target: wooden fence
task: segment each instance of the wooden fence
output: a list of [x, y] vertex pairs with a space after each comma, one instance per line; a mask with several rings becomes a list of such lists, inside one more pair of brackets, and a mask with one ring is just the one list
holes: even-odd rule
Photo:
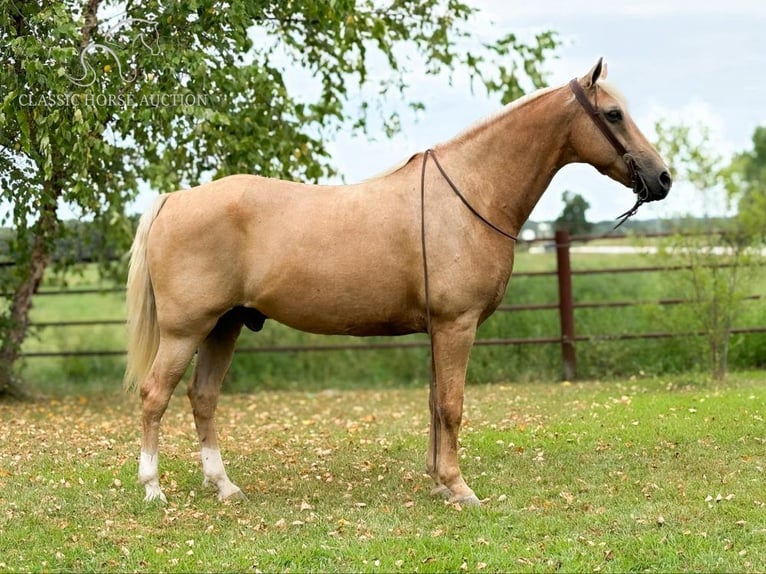
[[[649, 300], [597, 301], [578, 302], [573, 293], [572, 278], [577, 275], [641, 273], [685, 270], [691, 267], [682, 265], [671, 267], [644, 266], [578, 270], [571, 267], [571, 251], [572, 239], [583, 240], [594, 239], [586, 237], [571, 238], [566, 231], [559, 231], [554, 238], [537, 240], [556, 250], [556, 271], [516, 272], [514, 278], [556, 276], [558, 285], [558, 301], [548, 303], [498, 306], [498, 312], [530, 312], [552, 310], [558, 310], [560, 328], [558, 332], [544, 337], [514, 338], [478, 338], [474, 344], [481, 346], [557, 344], [561, 346], [562, 370], [563, 377], [570, 380], [576, 378], [576, 354], [577, 342], [612, 340], [669, 338], [704, 335], [700, 332], [655, 332], [585, 335], [576, 335], [575, 310], [587, 308], [620, 308], [650, 305], [676, 305], [691, 302], [680, 298]], [[355, 350], [371, 350], [428, 347], [426, 340], [404, 341], [396, 339], [388, 342], [333, 343], [323, 344], [247, 346], [237, 348], [237, 353], [272, 353], [325, 352]], [[38, 351], [23, 353], [25, 358], [81, 356], [120, 356], [126, 354], [123, 349], [104, 350], [92, 349], [88, 350]], [[59, 328], [124, 324], [124, 319], [93, 319], [87, 320], [41, 322], [32, 323], [35, 328], [54, 327]], [[42, 290], [35, 296], [80, 295], [89, 295], [113, 292], [125, 292], [123, 288], [107, 289], [74, 289]], [[730, 329], [730, 334], [755, 333], [766, 333], [766, 325]], [[753, 294], [744, 298], [748, 300], [758, 300], [762, 298], [762, 294]]]

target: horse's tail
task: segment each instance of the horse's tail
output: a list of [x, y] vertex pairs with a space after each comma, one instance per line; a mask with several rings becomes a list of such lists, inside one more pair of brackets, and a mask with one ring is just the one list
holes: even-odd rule
[[132, 389], [149, 374], [159, 346], [159, 329], [157, 318], [154, 293], [147, 261], [147, 241], [150, 228], [167, 198], [167, 194], [158, 197], [150, 209], [142, 215], [131, 249], [130, 262], [127, 285], [128, 349], [127, 366], [124, 378], [125, 389]]

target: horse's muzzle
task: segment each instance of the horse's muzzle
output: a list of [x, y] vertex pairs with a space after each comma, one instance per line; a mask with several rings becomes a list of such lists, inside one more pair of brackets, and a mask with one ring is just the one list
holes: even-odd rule
[[672, 178], [670, 174], [667, 170], [662, 170], [657, 177], [645, 177], [639, 173], [637, 178], [634, 182], [634, 189], [639, 199], [643, 202], [650, 202], [664, 199], [668, 194], [672, 186]]
[[672, 186], [673, 181], [669, 171], [663, 170], [658, 177], [658, 182], [659, 186], [656, 191], [655, 196], [656, 194], [655, 200], [660, 200], [665, 198], [668, 194]]

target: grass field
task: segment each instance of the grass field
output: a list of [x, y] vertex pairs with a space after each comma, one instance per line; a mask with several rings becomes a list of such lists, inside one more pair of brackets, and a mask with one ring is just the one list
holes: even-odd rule
[[230, 475], [248, 495], [248, 500], [221, 504], [212, 493], [202, 488], [196, 440], [187, 401], [179, 392], [164, 419], [161, 467], [168, 505], [146, 504], [136, 480], [138, 441], [137, 398], [119, 393], [61, 398], [32, 404], [0, 404], [0, 571], [247, 571], [258, 572], [627, 571], [763, 572], [766, 567], [766, 492], [764, 488], [764, 443], [766, 439], [766, 375], [762, 372], [732, 374], [724, 387], [692, 375], [567, 384], [523, 383], [472, 386], [468, 388], [462, 437], [464, 475], [485, 503], [480, 509], [462, 509], [428, 497], [429, 481], [423, 474], [427, 429], [427, 388], [421, 385], [386, 390], [260, 391], [250, 395], [228, 394], [218, 407], [224, 454]]

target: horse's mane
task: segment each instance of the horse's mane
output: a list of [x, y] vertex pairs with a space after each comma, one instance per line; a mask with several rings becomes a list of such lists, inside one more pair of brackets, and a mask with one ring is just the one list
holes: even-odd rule
[[[474, 134], [480, 131], [493, 123], [500, 118], [518, 109], [548, 93], [560, 87], [558, 86], [542, 88], [527, 94], [505, 105], [496, 112], [485, 117], [479, 120], [455, 136], [451, 141], [459, 141], [468, 139]], [[603, 80], [598, 80], [597, 85], [617, 100], [623, 107], [627, 107], [627, 100], [617, 87], [610, 82]], [[366, 179], [366, 181], [383, 177], [393, 174], [408, 164], [418, 153], [410, 155], [384, 171]]]
[[617, 100], [623, 108], [627, 108], [628, 106], [627, 100], [623, 94], [615, 85], [610, 82], [606, 80], [598, 80], [597, 85]]
[[[558, 87], [547, 87], [535, 91], [525, 95], [507, 104], [494, 113], [479, 120], [455, 136], [451, 141], [464, 139], [494, 122], [499, 118], [557, 88]], [[392, 174], [406, 166], [417, 153], [415, 153], [384, 171], [369, 178], [364, 181], [384, 177]]]
[[451, 141], [459, 141], [467, 139], [475, 133], [480, 131], [497, 121], [498, 119], [523, 107], [529, 103], [536, 100], [544, 95], [553, 91], [559, 88], [559, 86], [542, 88], [527, 94], [509, 103], [502, 107], [497, 111], [479, 120], [455, 136]]

